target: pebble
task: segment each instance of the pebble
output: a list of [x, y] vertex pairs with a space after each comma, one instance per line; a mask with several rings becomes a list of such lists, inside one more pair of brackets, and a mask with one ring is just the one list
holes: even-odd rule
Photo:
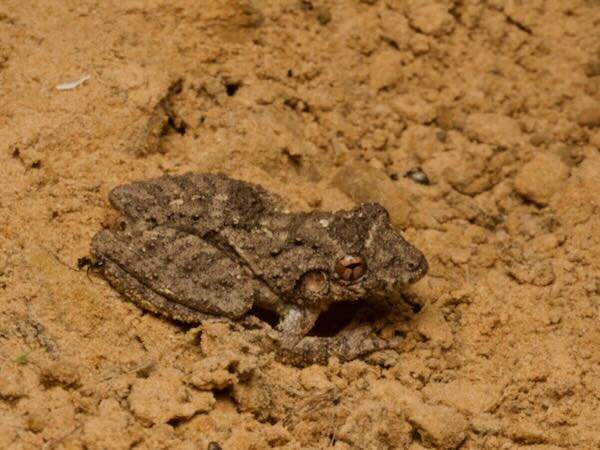
[[517, 121], [505, 115], [493, 113], [475, 113], [470, 115], [466, 118], [464, 130], [466, 135], [471, 139], [501, 147], [508, 148], [516, 146], [521, 142], [521, 129]]
[[431, 184], [430, 180], [427, 175], [421, 167], [416, 167], [407, 171], [404, 175], [404, 177], [408, 178], [417, 183], [425, 185], [429, 185]]
[[323, 26], [327, 25], [332, 19], [332, 16], [330, 10], [324, 6], [320, 5], [315, 7], [315, 11], [317, 20], [320, 25]]
[[550, 139], [546, 135], [539, 133], [531, 136], [529, 140], [530, 144], [531, 144], [536, 147], [538, 147], [546, 144], [550, 142]]
[[369, 85], [375, 90], [380, 90], [394, 85], [398, 83], [402, 76], [402, 69], [403, 60], [401, 54], [394, 50], [387, 50], [374, 55], [371, 61], [371, 66], [369, 70]]
[[534, 159], [522, 166], [515, 178], [515, 190], [524, 197], [538, 204], [543, 206], [547, 205], [554, 194], [562, 188], [568, 176], [569, 170], [566, 164], [557, 156], [550, 154], [539, 154]]
[[422, 1], [418, 2], [409, 2], [409, 7], [407, 13], [411, 25], [426, 35], [440, 36], [446, 34], [450, 34], [453, 30], [455, 25], [455, 21], [453, 17], [448, 11], [446, 5], [432, 1]]
[[587, 108], [581, 111], [578, 116], [577, 119], [578, 124], [582, 126], [595, 127], [600, 127], [600, 107], [590, 107], [592, 108]]
[[391, 102], [391, 105], [395, 112], [404, 120], [410, 120], [422, 124], [431, 123], [436, 117], [436, 112], [435, 107], [420, 96], [414, 93], [407, 93], [396, 96]]

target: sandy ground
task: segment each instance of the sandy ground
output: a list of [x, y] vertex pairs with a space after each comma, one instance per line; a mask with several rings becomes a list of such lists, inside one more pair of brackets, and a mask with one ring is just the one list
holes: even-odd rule
[[[362, 449], [588, 449], [600, 447], [600, 3], [594, 0], [468, 1], [301, 0], [267, 1], [2, 1], [0, 11], [0, 449], [203, 449], [214, 440], [224, 449], [309, 448]], [[428, 256], [430, 273], [406, 293], [423, 308], [396, 323], [391, 333], [403, 337], [403, 346], [354, 361], [300, 369], [279, 364], [256, 343], [256, 331], [223, 322], [189, 328], [143, 312], [120, 297], [101, 277], [77, 270], [77, 259], [88, 254], [90, 238], [112, 217], [106, 194], [118, 184], [159, 174], [216, 171], [261, 184], [282, 196], [291, 210], [348, 208], [360, 201], [379, 201], [388, 208], [396, 226]], [[432, 183], [420, 184], [403, 174], [420, 166]], [[71, 90], [56, 87], [86, 76], [91, 78]]]

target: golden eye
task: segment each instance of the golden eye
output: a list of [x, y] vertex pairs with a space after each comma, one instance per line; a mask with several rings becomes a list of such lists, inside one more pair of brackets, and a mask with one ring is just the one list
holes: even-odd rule
[[346, 281], [353, 281], [357, 280], [365, 274], [366, 270], [366, 263], [364, 259], [360, 256], [354, 255], [347, 255], [337, 260], [335, 267], [336, 272], [340, 278]]

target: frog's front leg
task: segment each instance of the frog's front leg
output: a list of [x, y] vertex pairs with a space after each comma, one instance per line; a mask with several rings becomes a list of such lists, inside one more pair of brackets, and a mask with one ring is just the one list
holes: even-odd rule
[[354, 323], [349, 325], [333, 337], [306, 336], [313, 327], [319, 315], [320, 311], [313, 309], [301, 309], [297, 307], [293, 307], [287, 310], [282, 320], [277, 327], [281, 333], [280, 346], [276, 353], [276, 358], [282, 362], [300, 366], [307, 366], [311, 364], [326, 364], [329, 358], [334, 356], [343, 361], [348, 361], [363, 355], [379, 350], [396, 347], [399, 343], [395, 340], [385, 340], [378, 337], [373, 337], [373, 326], [369, 324], [360, 324]]
[[277, 326], [277, 330], [281, 333], [281, 345], [292, 349], [302, 338], [308, 334], [313, 327], [321, 311], [315, 308], [304, 308], [294, 305], [286, 305], [284, 310], [281, 313], [281, 319]]

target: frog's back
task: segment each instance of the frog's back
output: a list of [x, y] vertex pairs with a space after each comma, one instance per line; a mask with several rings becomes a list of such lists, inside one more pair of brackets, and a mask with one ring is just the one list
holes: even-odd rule
[[275, 210], [279, 199], [259, 186], [242, 181], [229, 178], [221, 174], [197, 174], [189, 173], [182, 175], [168, 175], [118, 186], [111, 191], [109, 197], [110, 203], [127, 218], [136, 222], [143, 221], [149, 226], [166, 226], [181, 230], [192, 231], [200, 235], [229, 226], [249, 229], [255, 226], [262, 216]]

